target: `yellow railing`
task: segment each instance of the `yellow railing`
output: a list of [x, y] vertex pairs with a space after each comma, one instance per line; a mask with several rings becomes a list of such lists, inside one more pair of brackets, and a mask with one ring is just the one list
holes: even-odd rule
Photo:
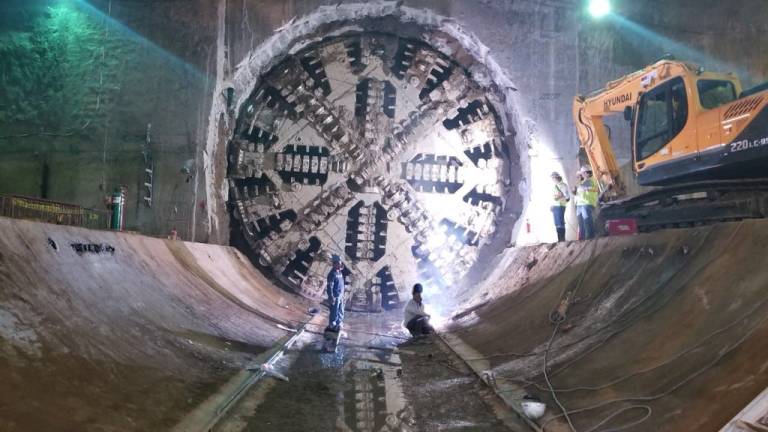
[[19, 196], [8, 196], [0, 195], [0, 216], [32, 220], [54, 224], [78, 226], [95, 229], [109, 229], [111, 215], [111, 211], [85, 208], [80, 206], [35, 198]]

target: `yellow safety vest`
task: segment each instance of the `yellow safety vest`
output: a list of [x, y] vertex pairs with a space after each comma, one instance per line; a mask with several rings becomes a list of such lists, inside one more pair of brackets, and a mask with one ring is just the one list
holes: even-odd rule
[[[567, 206], [569, 196], [567, 186], [564, 182], [561, 182], [555, 185], [553, 196], [554, 201], [553, 205], [563, 207]], [[557, 198], [558, 195], [561, 195], [561, 197]]]
[[576, 205], [586, 205], [597, 206], [598, 197], [598, 193], [596, 183], [593, 178], [587, 178], [578, 186], [577, 190], [576, 201]]

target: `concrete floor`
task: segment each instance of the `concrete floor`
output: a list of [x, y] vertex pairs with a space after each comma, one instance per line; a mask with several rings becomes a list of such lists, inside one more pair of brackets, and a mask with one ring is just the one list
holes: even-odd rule
[[[222, 431], [359, 431], [528, 430], [509, 408], [517, 408], [524, 393], [540, 397], [549, 407], [541, 424], [546, 431], [568, 430], [541, 375], [547, 351], [548, 372], [559, 398], [579, 431], [626, 427], [633, 431], [717, 431], [768, 386], [766, 304], [766, 221], [752, 221], [589, 242], [511, 249], [487, 264], [496, 270], [489, 280], [426, 302], [453, 304], [453, 314], [439, 339], [407, 344], [399, 310], [381, 314], [348, 313], [345, 336], [336, 355], [319, 352], [325, 309], [312, 318], [308, 301], [274, 287], [234, 249], [0, 218], [0, 411], [0, 431], [200, 431], [205, 421], [188, 422], [210, 413], [252, 365], [258, 365], [303, 322], [310, 320], [307, 330], [274, 368], [290, 381], [267, 378], [254, 385], [216, 428]], [[553, 329], [549, 314], [569, 292], [573, 302], [549, 347]]]
[[222, 432], [251, 431], [441, 431], [456, 430], [479, 431], [500, 431], [509, 430], [503, 423], [504, 416], [511, 416], [471, 370], [437, 338], [406, 342], [405, 334], [399, 327], [400, 313], [389, 313], [384, 316], [350, 312], [345, 321], [346, 336], [342, 338], [336, 354], [321, 351], [322, 336], [314, 332], [305, 333], [297, 349], [289, 351], [276, 365], [276, 369], [288, 378], [289, 382], [268, 378], [253, 387], [214, 430]]

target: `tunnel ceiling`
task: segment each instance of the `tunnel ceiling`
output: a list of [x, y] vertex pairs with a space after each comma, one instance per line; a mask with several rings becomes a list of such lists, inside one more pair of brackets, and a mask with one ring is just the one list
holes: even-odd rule
[[228, 175], [231, 211], [246, 242], [258, 257], [259, 264], [292, 289], [309, 298], [322, 297], [331, 254], [341, 254], [349, 271], [347, 279], [352, 288], [348, 308], [375, 311], [399, 305], [415, 281], [423, 282], [428, 292], [456, 283], [476, 263], [479, 251], [493, 237], [503, 203], [501, 178], [508, 162], [501, 150], [501, 123], [486, 91], [471, 78], [467, 68], [424, 43], [384, 33], [359, 33], [333, 37], [308, 45], [294, 55], [288, 56], [264, 75], [240, 110], [228, 154]]

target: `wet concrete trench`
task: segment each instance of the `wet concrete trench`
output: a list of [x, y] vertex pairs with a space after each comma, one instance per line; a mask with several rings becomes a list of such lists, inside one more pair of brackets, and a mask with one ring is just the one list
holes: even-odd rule
[[[378, 313], [348, 312], [338, 353], [328, 354], [319, 351], [328, 309], [312, 316], [306, 312], [318, 304], [276, 287], [233, 248], [74, 228], [0, 218], [0, 307], [0, 429], [4, 431], [201, 431], [465, 431], [530, 430], [515, 413], [526, 393], [541, 399], [548, 408], [537, 426], [551, 432], [569, 430], [541, 374], [548, 342], [554, 329], [550, 316], [565, 294], [579, 288], [546, 358], [551, 382], [578, 431], [605, 430], [630, 425], [633, 431], [719, 430], [768, 387], [766, 304], [768, 276], [763, 245], [768, 241], [764, 220], [629, 237], [511, 249], [487, 264], [496, 270], [483, 284], [443, 294], [453, 302], [452, 314], [436, 339], [407, 342], [400, 308]], [[243, 386], [293, 337], [291, 347], [274, 363], [272, 373], [245, 390]], [[115, 253], [77, 252], [66, 244], [110, 244]], [[299, 336], [293, 331], [307, 321], [306, 330]], [[243, 394], [234, 404], [227, 404], [230, 395]]]
[[[472, 370], [438, 336], [411, 341], [400, 327], [401, 311], [392, 311], [384, 314], [349, 313], [345, 323], [345, 330], [336, 353], [322, 352], [322, 326], [310, 324], [292, 347], [273, 364], [274, 375], [265, 377], [251, 386], [238, 402], [232, 405], [211, 430], [231, 432], [241, 431], [510, 431], [504, 421], [513, 415]], [[256, 358], [250, 368], [255, 369], [261, 361], [269, 356], [268, 352]], [[323, 322], [325, 315], [321, 314], [311, 322]]]

